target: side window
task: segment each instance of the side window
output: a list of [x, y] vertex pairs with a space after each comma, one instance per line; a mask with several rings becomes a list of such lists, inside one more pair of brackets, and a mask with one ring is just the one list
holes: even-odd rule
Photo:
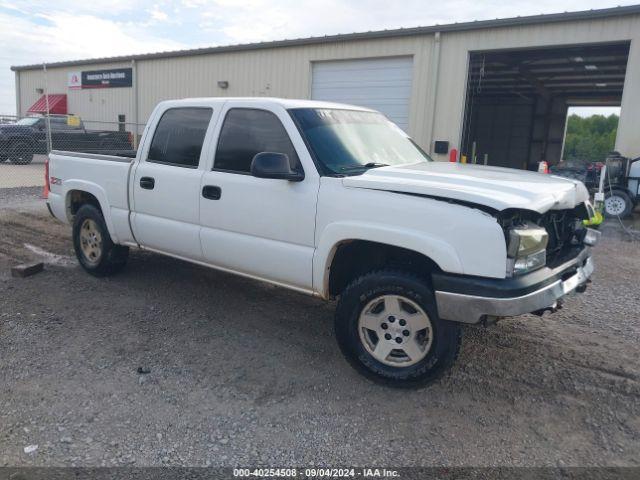
[[212, 108], [186, 107], [184, 108], [176, 108], [165, 111], [156, 127], [148, 155], [147, 161], [191, 168], [197, 168], [205, 136], [212, 114]]
[[72, 129], [67, 125], [67, 121], [66, 117], [50, 117], [49, 122], [50, 120], [51, 130], [54, 131], [64, 131]]
[[222, 127], [217, 147], [214, 165], [214, 169], [245, 173], [250, 172], [250, 168], [253, 157], [259, 152], [274, 152], [287, 154], [289, 158], [292, 169], [297, 170], [301, 169], [298, 157], [287, 133], [284, 127], [276, 115], [269, 111], [254, 109], [236, 108], [228, 111]]

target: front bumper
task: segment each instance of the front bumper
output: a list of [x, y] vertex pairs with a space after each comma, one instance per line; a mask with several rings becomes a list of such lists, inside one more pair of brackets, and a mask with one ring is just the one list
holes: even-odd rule
[[572, 259], [553, 269], [547, 267], [523, 276], [507, 279], [490, 279], [440, 273], [434, 274], [433, 279], [438, 313], [441, 318], [453, 321], [475, 324], [488, 317], [499, 317], [520, 315], [537, 311], [554, 306], [559, 299], [581, 287], [585, 286], [594, 270], [594, 264], [588, 246]]

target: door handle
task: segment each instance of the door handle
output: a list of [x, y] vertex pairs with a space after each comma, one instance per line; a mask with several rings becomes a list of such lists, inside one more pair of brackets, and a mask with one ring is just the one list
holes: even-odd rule
[[155, 185], [155, 181], [154, 178], [150, 177], [143, 177], [141, 178], [140, 179], [140, 187], [144, 189], [153, 190]]
[[207, 185], [203, 187], [202, 192], [202, 196], [207, 199], [214, 200], [219, 200], [221, 197], [221, 188], [217, 186], [215, 186]]

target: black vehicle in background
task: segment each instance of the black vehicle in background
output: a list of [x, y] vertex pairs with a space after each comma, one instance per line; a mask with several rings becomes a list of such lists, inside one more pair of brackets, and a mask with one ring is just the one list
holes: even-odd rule
[[603, 171], [605, 176], [602, 183], [604, 196], [604, 216], [625, 218], [630, 215], [640, 203], [640, 157], [634, 159], [623, 157], [617, 152], [611, 152], [603, 162], [573, 161], [562, 162], [550, 168], [550, 173], [555, 175], [582, 181], [593, 195], [599, 188]]
[[575, 160], [569, 160], [565, 161], [562, 161], [558, 164], [550, 167], [549, 172], [554, 175], [581, 181], [588, 188], [590, 192], [594, 192], [598, 188], [601, 171], [605, 163], [603, 162], [594, 162]]
[[116, 151], [131, 151], [133, 147], [129, 131], [87, 130], [81, 120], [77, 117], [65, 115], [51, 115], [48, 122], [45, 117], [26, 117], [15, 123], [0, 124], [0, 162], [9, 161], [15, 164], [26, 164], [31, 163], [34, 154], [44, 154], [48, 153], [47, 136], [47, 123], [50, 124], [52, 149], [91, 153], [110, 153]]

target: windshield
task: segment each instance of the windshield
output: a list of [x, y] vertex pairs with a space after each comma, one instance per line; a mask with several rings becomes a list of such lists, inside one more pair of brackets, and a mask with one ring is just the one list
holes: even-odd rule
[[29, 118], [24, 118], [17, 121], [18, 126], [19, 125], [25, 125], [30, 126], [34, 125], [38, 122], [39, 118], [37, 117], [27, 117]]
[[431, 161], [430, 157], [424, 152], [398, 127], [381, 114], [376, 112], [334, 109], [319, 109], [304, 108], [289, 110], [314, 153], [317, 159], [322, 165], [335, 174], [359, 174], [370, 168], [391, 165], [410, 164], [420, 162]]

